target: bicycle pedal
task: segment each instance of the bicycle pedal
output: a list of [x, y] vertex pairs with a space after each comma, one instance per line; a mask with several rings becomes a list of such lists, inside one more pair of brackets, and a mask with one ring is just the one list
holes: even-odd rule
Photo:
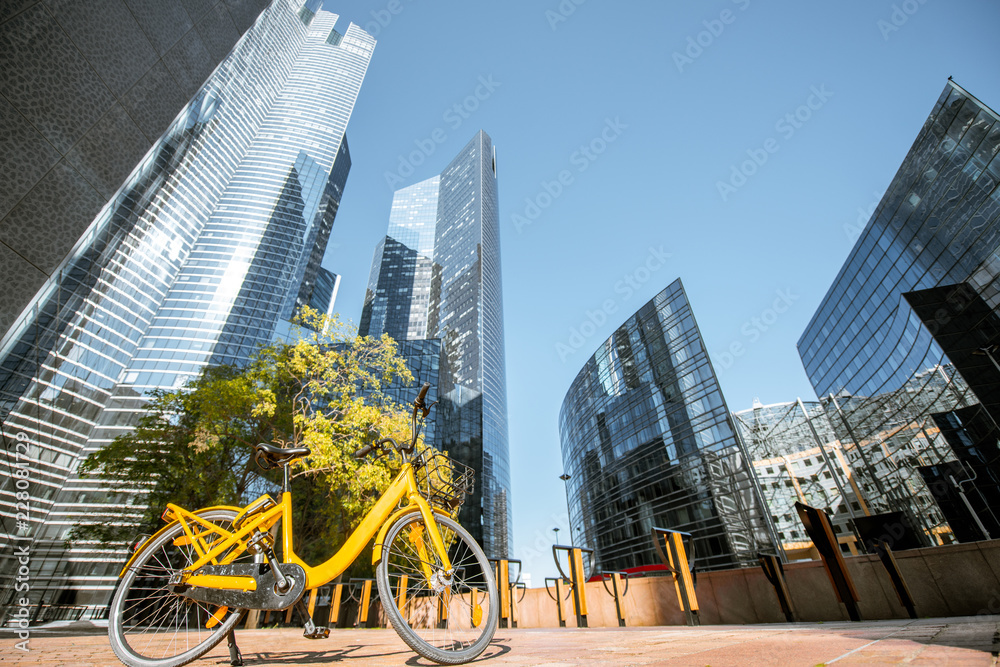
[[330, 628], [326, 627], [315, 627], [312, 632], [304, 631], [303, 636], [309, 639], [325, 639], [329, 637], [330, 633]]

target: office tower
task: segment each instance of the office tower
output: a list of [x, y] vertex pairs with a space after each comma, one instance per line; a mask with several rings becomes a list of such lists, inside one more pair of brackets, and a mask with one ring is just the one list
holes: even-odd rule
[[[995, 534], [979, 527], [990, 522], [1000, 530], [987, 495], [1000, 479], [996, 464], [1000, 369], [996, 363], [1000, 329], [996, 314], [1000, 298], [1000, 190], [1000, 123], [997, 114], [950, 79], [862, 234], [799, 341], [798, 349], [807, 373], [842, 443], [854, 455], [850, 463], [863, 493], [876, 513], [903, 512], [925, 545], [958, 536]], [[962, 455], [951, 445], [958, 437], [979, 446], [961, 446]]]
[[751, 460], [777, 535], [777, 540], [790, 560], [819, 556], [796, 511], [795, 503], [800, 502], [827, 512], [842, 550], [853, 553], [863, 550], [855, 534], [852, 518], [870, 514], [866, 500], [860, 492], [847, 461], [853, 445], [844, 446], [838, 439], [824, 409], [818, 402], [802, 401], [763, 405], [755, 401], [753, 408], [733, 413], [734, 422]]
[[136, 425], [150, 390], [179, 388], [209, 364], [240, 363], [260, 344], [270, 341], [277, 324], [300, 304], [316, 299], [321, 260], [349, 167], [345, 130], [374, 47], [374, 39], [353, 24], [342, 33], [335, 29], [336, 16], [293, 1], [279, 0], [266, 9], [103, 209], [62, 267], [35, 297], [28, 312], [0, 349], [0, 399], [7, 443], [19, 438], [30, 441], [32, 514], [27, 526], [10, 525], [15, 512], [13, 487], [6, 479], [0, 491], [0, 506], [5, 522], [3, 574], [11, 573], [11, 531], [32, 539], [33, 601], [42, 596], [47, 603], [102, 606], [111, 593], [124, 553], [94, 544], [63, 542], [78, 521], [119, 523], [143, 498], [76, 475], [80, 460]]
[[624, 570], [660, 564], [650, 535], [654, 527], [691, 533], [699, 570], [755, 565], [758, 551], [773, 549], [763, 505], [750, 461], [731, 424], [730, 416], [681, 281], [677, 280], [631, 315], [589, 358], [570, 386], [560, 409], [559, 428], [569, 508], [571, 538], [562, 541], [594, 549], [598, 571]]
[[3, 155], [0, 165], [0, 281], [5, 286], [0, 298], [0, 338], [7, 332], [46, 280], [50, 279], [94, 218], [238, 40], [253, 24], [270, 0], [188, 2], [184, 0], [89, 2], [47, 2], [28, 0], [4, 3], [0, 16], [0, 121], [4, 131]]
[[[394, 193], [388, 232], [376, 249], [359, 329], [362, 335], [387, 334], [407, 344], [401, 346], [419, 383], [427, 381], [434, 385], [432, 399], [441, 401], [432, 414], [426, 441], [477, 470], [476, 494], [463, 507], [460, 519], [491, 557], [509, 556], [511, 528], [504, 343], [495, 155], [490, 137], [481, 130], [440, 174]], [[397, 399], [406, 403], [413, 399], [413, 389], [395, 389]]]

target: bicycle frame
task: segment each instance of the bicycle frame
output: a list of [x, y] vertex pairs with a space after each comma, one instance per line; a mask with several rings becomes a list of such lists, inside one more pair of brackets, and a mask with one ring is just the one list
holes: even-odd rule
[[[257, 582], [251, 577], [196, 574], [201, 566], [227, 564], [248, 550], [247, 540], [258, 531], [266, 533], [281, 519], [282, 562], [298, 564], [305, 570], [307, 591], [329, 583], [341, 574], [353, 563], [372, 537], [376, 537], [373, 555], [373, 564], [381, 560], [383, 542], [389, 527], [402, 516], [417, 512], [422, 515], [433, 550], [437, 553], [445, 570], [451, 570], [451, 564], [431, 507], [419, 492], [412, 463], [407, 461], [398, 475], [342, 546], [330, 559], [314, 567], [307, 565], [293, 551], [292, 494], [287, 489], [282, 493], [281, 500], [277, 505], [247, 520], [237, 532], [230, 532], [199, 517], [197, 512], [191, 512], [169, 503], [163, 518], [180, 522], [186, 536], [179, 539], [193, 547], [199, 557], [182, 575], [182, 582], [193, 586], [235, 590], [254, 590]], [[119, 576], [123, 575], [148, 544], [152, 543], [159, 532], [143, 543], [130, 558]], [[431, 578], [430, 559], [421, 557], [425, 577]], [[411, 536], [421, 552], [428, 548], [420, 535]], [[400, 509], [393, 511], [404, 498], [408, 503]]]

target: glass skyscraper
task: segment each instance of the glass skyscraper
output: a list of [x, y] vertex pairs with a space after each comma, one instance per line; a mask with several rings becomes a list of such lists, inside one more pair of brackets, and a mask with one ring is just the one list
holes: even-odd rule
[[[998, 351], [1000, 284], [1000, 116], [950, 79], [865, 229], [799, 341], [798, 349], [807, 374], [848, 452], [862, 492], [875, 512], [903, 511], [927, 545], [961, 533], [984, 537], [976, 523], [997, 522], [986, 494], [1000, 482], [996, 425], [1000, 418]], [[960, 495], [974, 507], [968, 512]]]
[[[511, 544], [510, 486], [496, 166], [492, 140], [481, 130], [439, 175], [395, 192], [388, 232], [376, 249], [359, 329], [362, 335], [390, 334], [394, 339], [412, 342], [402, 346], [418, 382], [431, 381], [440, 403], [434, 410], [427, 441], [477, 470], [475, 496], [462, 508], [460, 519], [491, 557], [508, 557]], [[412, 389], [397, 396], [403, 403], [412, 400]]]
[[2, 574], [16, 571], [11, 546], [32, 539], [32, 599], [52, 604], [102, 605], [111, 593], [124, 553], [92, 544], [63, 542], [77, 522], [116, 522], [143, 503], [142, 497], [121, 493], [99, 480], [76, 476], [79, 461], [138, 423], [149, 390], [178, 388], [210, 364], [241, 362], [302, 304], [333, 298], [321, 261], [351, 163], [344, 133], [376, 42], [353, 23], [342, 33], [335, 29], [336, 15], [317, 10], [318, 1], [276, 0], [236, 45], [101, 212], [66, 261], [41, 290], [0, 347], [0, 408], [10, 464], [14, 464], [15, 442], [27, 442], [31, 505], [30, 520], [15, 523], [16, 497], [11, 475], [0, 485], [0, 511], [4, 519]]
[[155, 0], [115, 0], [111, 2], [43, 2], [39, 0], [4, 1], [0, 6], [0, 121], [3, 132], [3, 151], [0, 155], [0, 279], [0, 338], [11, 328], [46, 280], [52, 277], [94, 218], [247, 30], [272, 0]]
[[700, 570], [755, 565], [758, 551], [773, 549], [763, 505], [751, 463], [730, 421], [730, 416], [681, 281], [677, 280], [636, 311], [601, 345], [572, 382], [560, 409], [559, 428], [569, 507], [572, 544], [594, 549], [598, 570], [613, 571], [660, 564], [650, 535], [654, 527], [690, 532], [695, 542], [691, 554]]

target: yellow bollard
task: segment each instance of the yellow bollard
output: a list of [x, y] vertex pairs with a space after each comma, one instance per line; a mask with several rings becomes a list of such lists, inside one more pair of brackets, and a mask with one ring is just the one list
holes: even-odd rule
[[683, 538], [691, 534], [654, 527], [651, 532], [656, 549], [660, 557], [673, 576], [679, 607], [685, 614], [689, 626], [701, 625], [698, 615], [699, 607], [690, 566], [684, 545]]
[[372, 580], [365, 580], [362, 586], [362, 590], [361, 601], [359, 607], [359, 613], [358, 624], [361, 628], [367, 626], [368, 618], [372, 585]]
[[507, 559], [503, 559], [498, 562], [497, 584], [499, 588], [500, 607], [499, 622], [499, 627], [504, 628], [508, 627], [510, 620], [510, 604], [511, 598], [509, 580], [509, 565]]
[[308, 609], [309, 617], [313, 619], [318, 593], [318, 589], [314, 588], [310, 592], [308, 604]]
[[438, 607], [438, 629], [446, 629], [448, 624], [449, 609], [451, 600], [451, 588], [447, 587], [443, 592], [443, 595], [439, 598]]
[[616, 608], [616, 613], [620, 627], [625, 627], [626, 625], [625, 617], [624, 613], [622, 579], [621, 574], [616, 572], [612, 574], [612, 586]]
[[[521, 583], [517, 583], [512, 587], [511, 606], [511, 610], [512, 628], [517, 628], [519, 620], [519, 604], [525, 592], [525, 584]], [[518, 591], [521, 592], [521, 596], [519, 597], [514, 593]]]
[[564, 583], [562, 579], [558, 578], [555, 583], [558, 614], [558, 618], [560, 627], [566, 627], [566, 618], [563, 603], [564, 598], [563, 591]]
[[328, 627], [337, 627], [339, 623], [340, 609], [342, 597], [343, 584], [337, 583], [334, 588], [334, 593], [331, 601], [331, 605], [327, 621]]
[[572, 548], [570, 552], [571, 561], [570, 566], [574, 598], [575, 610], [577, 617], [577, 627], [588, 627], [587, 616], [588, 612], [586, 594], [586, 583], [583, 565], [582, 553], [582, 549], [578, 548]]
[[408, 575], [402, 575], [398, 584], [396, 604], [399, 611], [405, 620], [407, 617], [406, 607], [407, 597]]
[[700, 611], [681, 534], [674, 532], [667, 539], [672, 543], [668, 553], [671, 568], [675, 570], [675, 586], [682, 611], [686, 610], [685, 605], [693, 612]]
[[483, 610], [478, 597], [478, 589], [474, 587], [471, 587], [471, 619], [472, 627], [479, 627], [482, 621], [483, 614]]

